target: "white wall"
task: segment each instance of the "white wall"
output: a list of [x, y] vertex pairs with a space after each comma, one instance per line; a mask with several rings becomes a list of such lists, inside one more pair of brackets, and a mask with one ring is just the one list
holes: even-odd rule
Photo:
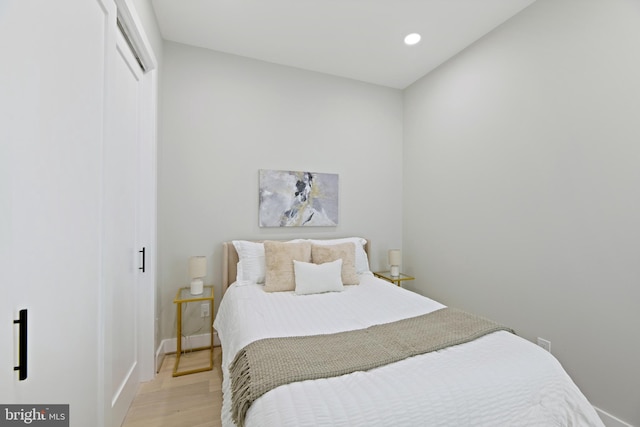
[[[159, 230], [159, 292], [161, 300], [161, 331], [163, 338], [175, 337], [175, 308], [172, 302], [177, 288], [187, 283], [187, 259], [193, 255], [206, 255], [208, 260], [208, 281], [216, 285], [216, 296], [220, 296], [221, 242], [233, 239], [276, 239], [300, 236], [326, 237], [360, 235], [371, 239], [373, 244], [372, 265], [386, 267], [386, 249], [401, 244], [402, 118], [402, 93], [396, 90], [168, 42], [164, 46], [164, 62], [162, 88], [161, 140], [159, 144], [158, 172]], [[338, 227], [258, 228], [258, 169], [304, 170], [339, 174], [340, 208]]]
[[533, 340], [539, 336], [551, 340], [551, 349], [593, 404], [631, 424], [640, 425], [640, 341], [637, 334], [640, 323], [640, 226], [640, 24], [640, 2], [629, 0], [541, 0], [406, 90], [404, 108], [404, 269], [418, 277], [413, 289], [446, 303], [483, 314], [514, 327], [520, 335]]

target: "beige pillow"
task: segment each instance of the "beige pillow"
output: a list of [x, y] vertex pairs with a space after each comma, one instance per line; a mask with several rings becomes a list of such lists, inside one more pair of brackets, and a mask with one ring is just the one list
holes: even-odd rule
[[295, 278], [293, 261], [311, 262], [311, 243], [306, 241], [292, 243], [288, 242], [268, 241], [264, 241], [266, 271], [265, 272], [265, 285], [264, 290], [268, 292], [291, 291], [295, 291]]
[[355, 285], [359, 284], [359, 277], [356, 272], [355, 263], [355, 253], [356, 249], [355, 244], [350, 242], [333, 245], [322, 245], [312, 244], [311, 249], [311, 259], [314, 264], [321, 264], [334, 261], [338, 259], [342, 259], [342, 281], [344, 285]]

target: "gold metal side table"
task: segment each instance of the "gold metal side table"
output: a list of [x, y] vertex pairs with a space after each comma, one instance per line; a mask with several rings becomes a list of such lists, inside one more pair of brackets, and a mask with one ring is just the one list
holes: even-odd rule
[[[177, 306], [177, 345], [176, 358], [173, 371], [173, 377], [211, 370], [213, 369], [213, 352], [214, 348], [213, 329], [213, 320], [214, 294], [213, 286], [204, 286], [202, 295], [192, 295], [189, 287], [180, 288], [177, 293], [174, 302]], [[196, 302], [203, 302], [207, 300], [210, 304], [210, 309], [211, 317], [209, 326], [210, 330], [210, 345], [192, 349], [189, 351], [210, 350], [209, 366], [205, 367], [187, 370], [183, 371], [179, 371], [179, 365], [182, 353], [182, 304], [186, 304]]]
[[397, 285], [397, 286], [401, 286], [401, 282], [411, 280], [415, 280], [415, 278], [401, 273], [397, 276], [392, 276], [390, 271], [384, 271], [382, 272], [373, 272], [374, 276], [388, 281]]

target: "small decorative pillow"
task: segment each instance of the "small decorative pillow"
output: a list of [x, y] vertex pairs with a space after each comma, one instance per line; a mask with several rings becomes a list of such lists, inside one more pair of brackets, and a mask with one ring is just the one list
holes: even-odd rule
[[343, 291], [344, 287], [341, 278], [342, 262], [341, 258], [334, 261], [321, 264], [308, 263], [293, 260], [295, 275], [295, 293], [300, 295], [330, 292]]
[[290, 242], [264, 241], [266, 269], [265, 276], [265, 286], [264, 290], [268, 292], [289, 291], [295, 290], [295, 281], [293, 261], [311, 262], [311, 243], [307, 241], [297, 242]]
[[324, 245], [312, 244], [311, 248], [312, 262], [316, 264], [322, 264], [340, 259], [342, 259], [342, 268], [341, 273], [342, 283], [345, 285], [355, 285], [359, 284], [359, 278], [356, 272], [355, 261], [356, 245], [352, 242], [347, 242], [345, 243], [330, 245]]
[[365, 273], [370, 271], [370, 267], [368, 262], [368, 258], [364, 248], [368, 240], [360, 237], [349, 237], [347, 238], [330, 239], [322, 240], [311, 240], [312, 244], [325, 245], [331, 245], [343, 243], [348, 242], [353, 242], [356, 246], [356, 251], [355, 260], [356, 270], [357, 274]]
[[236, 281], [247, 281], [253, 283], [264, 283], [265, 279], [265, 251], [263, 243], [238, 240], [233, 240], [233, 244], [238, 254], [239, 264], [241, 263], [241, 268], [238, 267]]

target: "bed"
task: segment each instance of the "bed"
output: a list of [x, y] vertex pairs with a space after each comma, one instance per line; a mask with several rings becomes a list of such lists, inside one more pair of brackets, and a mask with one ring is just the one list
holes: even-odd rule
[[[273, 352], [272, 347], [291, 348], [289, 342], [311, 344], [294, 356], [311, 360], [314, 368], [321, 364], [316, 360], [335, 353], [328, 344], [316, 345], [316, 339], [346, 338], [348, 346], [355, 334], [421, 319], [427, 323], [436, 316], [452, 308], [374, 277], [369, 268], [367, 256], [369, 244], [363, 237], [341, 239], [252, 242], [244, 241], [224, 242], [223, 247], [223, 295], [214, 324], [222, 345], [223, 399], [222, 426], [577, 426], [603, 426], [594, 409], [555, 358], [547, 352], [504, 327], [489, 329], [479, 337], [394, 361], [367, 369], [355, 369], [345, 374], [283, 382], [248, 399], [243, 412], [238, 410], [239, 390], [236, 372], [247, 368], [238, 368], [245, 350], [256, 347], [251, 360], [261, 357], [271, 363], [281, 363], [289, 357]], [[295, 269], [291, 272], [291, 258], [274, 256], [273, 247], [311, 246], [321, 254], [317, 259], [295, 260]], [[338, 263], [342, 288], [323, 292], [322, 281], [333, 281]], [[354, 349], [346, 351], [349, 360], [340, 363], [358, 362], [368, 356]], [[294, 282], [299, 279], [301, 289], [287, 290], [277, 289], [281, 282], [291, 281], [292, 273]], [[273, 272], [283, 264], [287, 274], [283, 276]], [[358, 284], [343, 285], [352, 281], [355, 268]], [[250, 372], [257, 383], [259, 374], [257, 369]], [[258, 346], [270, 342], [269, 351]]]

